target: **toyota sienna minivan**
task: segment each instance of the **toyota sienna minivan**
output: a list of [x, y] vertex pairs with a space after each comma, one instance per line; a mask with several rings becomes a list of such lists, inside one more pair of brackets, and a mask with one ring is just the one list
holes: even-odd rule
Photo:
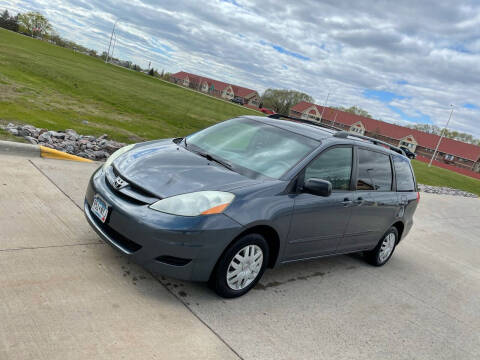
[[290, 262], [356, 252], [363, 252], [367, 261], [376, 266], [382, 266], [390, 259], [397, 245], [410, 231], [419, 199], [414, 174], [409, 160], [400, 149], [377, 140], [327, 128], [306, 120], [243, 116], [222, 122], [183, 138], [166, 139], [128, 145], [114, 153], [91, 177], [86, 194], [84, 210], [89, 223], [103, 240], [136, 262], [154, 273], [185, 280], [208, 282], [220, 297], [239, 297], [255, 286], [266, 269]]

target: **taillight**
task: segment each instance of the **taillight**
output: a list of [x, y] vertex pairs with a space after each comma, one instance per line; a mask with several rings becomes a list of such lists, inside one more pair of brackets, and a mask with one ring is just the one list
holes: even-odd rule
[[420, 199], [420, 192], [417, 192], [417, 203], [419, 203]]

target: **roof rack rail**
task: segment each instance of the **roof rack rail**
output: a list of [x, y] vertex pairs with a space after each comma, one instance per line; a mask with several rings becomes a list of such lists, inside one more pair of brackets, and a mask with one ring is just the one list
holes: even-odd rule
[[376, 145], [383, 145], [396, 152], [402, 155], [405, 155], [404, 151], [398, 147], [392, 145], [386, 142], [377, 139], [362, 135], [355, 134], [345, 131], [341, 131], [335, 134], [332, 136], [340, 138], [354, 137], [359, 138], [363, 140], [369, 141]]
[[326, 128], [332, 130], [338, 131], [332, 135], [335, 137], [340, 138], [346, 138], [350, 136], [362, 139], [370, 142], [376, 145], [382, 145], [402, 155], [406, 156], [403, 150], [388, 143], [380, 140], [362, 135], [354, 134], [333, 126], [321, 123], [317, 121], [310, 120], [297, 118], [289, 116], [276, 113], [268, 116], [268, 118], [279, 119], [284, 119], [313, 125]]
[[290, 120], [298, 122], [317, 126], [326, 128], [331, 130], [342, 131], [342, 129], [330, 125], [324, 124], [319, 121], [304, 119], [293, 117], [276, 113], [277, 114], [272, 114], [268, 116], [268, 118], [277, 119], [281, 119]]

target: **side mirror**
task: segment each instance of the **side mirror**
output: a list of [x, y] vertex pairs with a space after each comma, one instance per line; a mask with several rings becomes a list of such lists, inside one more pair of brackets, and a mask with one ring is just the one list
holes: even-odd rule
[[303, 191], [311, 194], [319, 196], [326, 197], [330, 196], [332, 192], [332, 184], [328, 181], [316, 178], [309, 178], [305, 183], [303, 187]]

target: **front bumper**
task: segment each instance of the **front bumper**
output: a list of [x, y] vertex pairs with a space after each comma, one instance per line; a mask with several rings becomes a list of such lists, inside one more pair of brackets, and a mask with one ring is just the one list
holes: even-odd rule
[[[157, 274], [185, 280], [202, 281], [207, 281], [218, 259], [226, 247], [244, 229], [241, 225], [225, 215], [221, 214], [193, 217], [184, 217], [167, 214], [156, 211], [120, 196], [107, 185], [103, 170], [99, 169], [90, 180], [86, 195], [84, 206], [85, 215], [90, 225], [104, 241], [127, 256], [134, 262]], [[95, 194], [99, 195], [109, 204], [109, 214], [105, 223], [101, 222], [90, 210]]]

